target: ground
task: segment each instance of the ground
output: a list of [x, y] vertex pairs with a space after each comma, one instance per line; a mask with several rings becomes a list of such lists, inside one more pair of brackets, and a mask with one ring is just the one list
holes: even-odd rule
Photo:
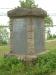
[[46, 49], [49, 50], [56, 50], [56, 39], [52, 40], [50, 40], [46, 41], [45, 46]]
[[3, 46], [0, 46], [0, 56], [1, 56], [8, 53], [10, 50], [9, 46], [7, 45]]

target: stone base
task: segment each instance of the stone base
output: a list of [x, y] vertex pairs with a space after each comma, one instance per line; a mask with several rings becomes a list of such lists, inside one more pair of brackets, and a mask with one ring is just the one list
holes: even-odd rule
[[37, 55], [35, 54], [30, 55], [26, 54], [22, 55], [24, 54], [19, 54], [12, 52], [11, 52], [6, 55], [11, 56], [15, 56], [19, 59], [27, 61], [30, 61], [37, 58]]

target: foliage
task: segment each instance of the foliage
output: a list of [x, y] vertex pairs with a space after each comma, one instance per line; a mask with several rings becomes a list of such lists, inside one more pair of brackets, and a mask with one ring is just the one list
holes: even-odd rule
[[35, 4], [34, 0], [24, 0], [26, 1], [22, 0], [24, 1], [21, 0], [20, 3], [21, 7], [26, 8], [36, 8], [37, 6]]
[[51, 17], [50, 17], [48, 14], [46, 18], [45, 16], [44, 23], [45, 21], [45, 26], [48, 27], [49, 26], [53, 26], [53, 22]]
[[24, 64], [26, 63], [21, 60], [19, 60], [14, 56], [5, 56], [1, 58], [0, 59], [0, 74], [3, 75], [50, 75], [50, 73], [56, 70], [56, 50], [49, 52], [38, 56], [34, 61], [35, 62], [32, 61], [31, 65], [29, 64]]
[[53, 39], [53, 37], [49, 32], [47, 35], [47, 40]]
[[56, 38], [56, 35], [54, 33], [53, 38]]
[[51, 40], [56, 39], [56, 35], [55, 34], [53, 35], [50, 34], [48, 38], [47, 36], [47, 40]]
[[22, 74], [23, 75], [23, 71], [24, 65], [21, 60], [19, 60], [14, 56], [6, 56], [0, 60], [0, 74], [3, 75], [18, 75], [19, 74], [20, 75], [21, 72]]
[[[39, 6], [35, 4], [34, 0], [24, 0], [26, 1], [22, 0], [24, 1], [20, 0], [20, 6], [24, 8], [37, 8]], [[44, 18], [45, 25], [46, 27], [54, 25], [53, 24], [53, 23], [52, 19], [48, 14], [47, 17]]]
[[51, 35], [53, 34], [47, 34], [47, 40], [52, 40], [56, 38], [56, 34]]
[[52, 40], [56, 38], [56, 34], [51, 34], [51, 32], [50, 28], [48, 28], [47, 33], [47, 40]]

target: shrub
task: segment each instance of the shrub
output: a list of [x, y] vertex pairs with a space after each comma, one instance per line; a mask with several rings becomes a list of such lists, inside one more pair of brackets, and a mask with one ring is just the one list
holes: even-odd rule
[[53, 38], [56, 38], [56, 35], [54, 33]]
[[47, 37], [47, 40], [53, 39], [53, 37], [50, 33]]

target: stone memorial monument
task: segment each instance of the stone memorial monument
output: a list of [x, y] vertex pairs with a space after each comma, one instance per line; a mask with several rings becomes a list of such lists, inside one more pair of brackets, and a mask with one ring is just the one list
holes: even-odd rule
[[44, 46], [45, 36], [44, 28], [45, 30], [44, 25], [44, 19], [47, 15], [46, 11], [42, 10], [44, 9], [38, 8], [34, 8], [30, 9], [18, 7], [19, 8], [16, 8], [12, 10], [8, 11], [8, 16], [10, 19], [10, 45], [12, 54], [15, 54], [21, 56], [19, 57], [24, 57], [26, 55], [27, 56], [28, 55], [33, 57], [34, 56], [44, 51], [45, 50]]

